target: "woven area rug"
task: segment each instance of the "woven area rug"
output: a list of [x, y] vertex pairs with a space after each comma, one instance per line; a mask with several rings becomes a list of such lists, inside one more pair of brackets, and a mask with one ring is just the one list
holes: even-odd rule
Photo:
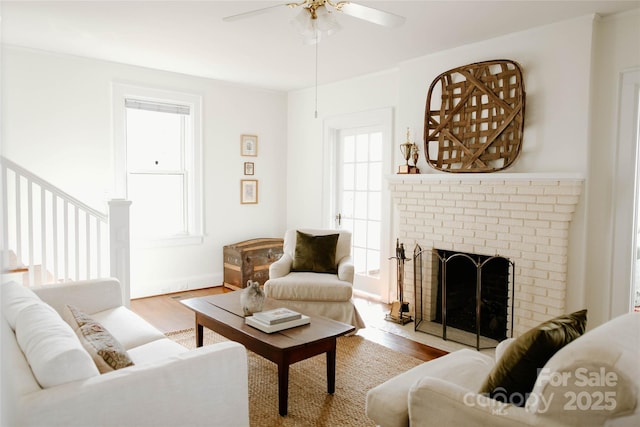
[[[338, 338], [336, 364], [336, 389], [333, 395], [327, 394], [326, 371], [326, 358], [324, 354], [291, 365], [289, 372], [289, 390], [288, 415], [282, 418], [278, 413], [277, 386], [277, 368], [275, 364], [249, 351], [248, 352], [249, 405], [251, 426], [260, 427], [283, 426], [374, 426], [373, 422], [366, 417], [365, 410], [366, 394], [368, 390], [394, 376], [422, 363], [419, 359], [408, 356], [374, 343], [356, 335], [356, 336]], [[195, 334], [193, 329], [173, 332], [166, 334], [169, 338], [188, 348], [195, 348]], [[225, 340], [225, 338], [205, 328], [204, 345], [208, 345]]]

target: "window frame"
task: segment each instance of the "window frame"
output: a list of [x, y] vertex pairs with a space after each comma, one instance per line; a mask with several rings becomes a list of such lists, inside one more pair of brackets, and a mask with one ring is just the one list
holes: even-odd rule
[[161, 236], [136, 240], [139, 245], [153, 247], [198, 244], [202, 243], [204, 235], [203, 213], [202, 154], [202, 96], [193, 94], [163, 89], [153, 88], [121, 83], [112, 83], [112, 92], [114, 156], [114, 190], [116, 198], [127, 199], [127, 180], [128, 176], [126, 136], [126, 110], [125, 102], [127, 98], [150, 102], [184, 105], [190, 107], [191, 126], [187, 130], [192, 143], [183, 142], [184, 168], [187, 175], [187, 187], [185, 195], [185, 201], [187, 233], [173, 236]]

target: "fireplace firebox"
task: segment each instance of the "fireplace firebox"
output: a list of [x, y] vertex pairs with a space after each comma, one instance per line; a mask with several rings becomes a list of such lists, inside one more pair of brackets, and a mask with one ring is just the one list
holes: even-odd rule
[[[416, 301], [416, 330], [433, 334], [445, 339], [473, 346], [477, 349], [496, 347], [497, 343], [513, 334], [514, 263], [507, 258], [497, 255], [491, 256], [444, 250], [433, 249], [434, 274], [431, 286], [431, 292], [423, 293], [422, 283], [416, 285], [415, 291], [420, 305]], [[421, 255], [415, 267], [416, 271], [422, 271]]]

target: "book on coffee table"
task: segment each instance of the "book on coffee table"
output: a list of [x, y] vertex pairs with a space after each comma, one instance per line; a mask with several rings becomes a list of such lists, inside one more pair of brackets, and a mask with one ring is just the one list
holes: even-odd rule
[[285, 308], [279, 308], [270, 310], [253, 313], [254, 318], [266, 324], [271, 325], [296, 320], [301, 318], [301, 314], [295, 311]]
[[287, 329], [305, 325], [310, 323], [310, 317], [305, 315], [300, 315], [300, 318], [279, 323], [273, 324], [267, 324], [256, 318], [255, 314], [245, 318], [245, 323], [266, 333], [272, 333]]

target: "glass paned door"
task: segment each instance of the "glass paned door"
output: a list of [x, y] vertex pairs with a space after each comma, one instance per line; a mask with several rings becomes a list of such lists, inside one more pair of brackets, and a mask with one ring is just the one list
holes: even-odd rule
[[373, 127], [356, 129], [340, 130], [338, 148], [337, 206], [338, 210], [336, 217], [340, 228], [352, 231], [352, 252], [355, 268], [354, 288], [367, 292], [380, 295], [381, 236], [382, 204], [383, 132], [379, 129]]

